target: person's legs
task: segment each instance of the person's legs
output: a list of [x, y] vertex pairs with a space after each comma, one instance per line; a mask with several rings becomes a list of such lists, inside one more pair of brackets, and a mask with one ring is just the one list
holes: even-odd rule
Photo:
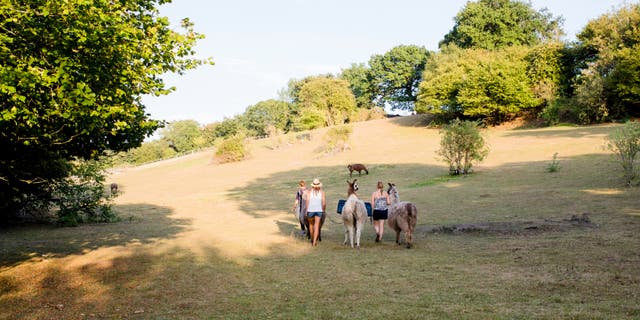
[[375, 241], [378, 242], [379, 240], [380, 229], [379, 224], [380, 220], [374, 220], [373, 222], [375, 233], [376, 231], [376, 237]]
[[320, 223], [321, 217], [316, 215], [316, 216], [313, 217], [314, 221], [313, 228], [314, 231], [312, 237], [313, 241], [312, 243], [314, 247], [315, 245], [316, 247], [319, 234]]
[[309, 225], [308, 227], [308, 231], [310, 234], [310, 239], [313, 241], [315, 234], [315, 221], [314, 217], [308, 217], [307, 220]]
[[379, 222], [379, 236], [378, 241], [381, 241], [383, 236], [384, 228], [384, 224], [386, 220], [382, 219], [377, 221]]

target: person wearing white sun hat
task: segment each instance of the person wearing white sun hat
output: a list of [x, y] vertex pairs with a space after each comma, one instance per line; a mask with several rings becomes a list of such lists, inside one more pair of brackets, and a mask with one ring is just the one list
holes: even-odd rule
[[315, 178], [311, 186], [311, 190], [306, 193], [306, 209], [309, 226], [309, 233], [310, 231], [313, 246], [317, 246], [317, 243], [321, 225], [321, 219], [326, 211], [326, 204], [325, 193], [322, 189], [322, 184], [318, 178]]

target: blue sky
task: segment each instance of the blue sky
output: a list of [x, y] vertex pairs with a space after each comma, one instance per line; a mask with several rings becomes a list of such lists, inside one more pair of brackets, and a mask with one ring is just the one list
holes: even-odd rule
[[[205, 124], [243, 113], [247, 107], [260, 101], [278, 97], [278, 91], [286, 86], [289, 79], [325, 73], [337, 73], [355, 63], [366, 63], [373, 54], [382, 54], [399, 44], [424, 46], [429, 50], [437, 51], [438, 43], [453, 26], [453, 18], [466, 4], [467, 0], [442, 0], [438, 1], [420, 0], [289, 0], [255, 1], [175, 0], [160, 7], [161, 15], [168, 17], [177, 26], [182, 18], [189, 17], [195, 24], [196, 31], [205, 35], [196, 48], [199, 57], [213, 57], [215, 66], [202, 66], [183, 75], [167, 75], [163, 78], [168, 86], [175, 86], [176, 90], [167, 96], [143, 98], [144, 102], [152, 118], [170, 121], [192, 119]], [[546, 7], [554, 16], [563, 16], [566, 40], [572, 40], [588, 21], [632, 1], [618, 0], [530, 0], [531, 5], [538, 10]]]

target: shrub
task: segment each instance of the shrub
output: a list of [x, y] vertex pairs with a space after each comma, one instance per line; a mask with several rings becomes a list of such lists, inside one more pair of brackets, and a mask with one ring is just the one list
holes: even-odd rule
[[548, 164], [547, 169], [548, 172], [556, 172], [560, 169], [560, 165], [558, 159], [557, 161], [558, 154], [557, 152], [553, 154], [552, 162]]
[[638, 171], [635, 162], [637, 156], [640, 151], [640, 122], [627, 122], [624, 126], [612, 132], [607, 138], [607, 147], [615, 153], [623, 168], [625, 182], [630, 186], [634, 185], [635, 180], [638, 176]]
[[323, 153], [331, 153], [343, 151], [349, 148], [347, 142], [352, 132], [352, 127], [348, 125], [342, 125], [329, 128], [323, 139], [324, 143], [321, 146], [319, 151]]
[[237, 135], [226, 139], [221, 142], [217, 149], [215, 153], [214, 161], [220, 164], [225, 163], [242, 161], [248, 157], [248, 150], [245, 144], [245, 140], [244, 136]]
[[104, 168], [105, 164], [95, 160], [85, 161], [79, 160], [72, 163], [71, 175], [66, 179], [62, 180], [56, 185], [53, 193], [54, 199], [58, 206], [57, 219], [58, 224], [66, 226], [75, 226], [82, 222], [112, 222], [117, 220], [116, 214], [112, 211], [111, 204], [111, 199], [115, 196], [110, 193], [105, 192], [104, 182], [105, 182]]
[[449, 170], [451, 175], [466, 174], [471, 172], [471, 168], [474, 161], [482, 161], [488, 153], [488, 149], [485, 144], [485, 141], [480, 132], [478, 122], [470, 121], [461, 121], [456, 119], [443, 128], [440, 148], [436, 153], [442, 157], [441, 159], [449, 164]]

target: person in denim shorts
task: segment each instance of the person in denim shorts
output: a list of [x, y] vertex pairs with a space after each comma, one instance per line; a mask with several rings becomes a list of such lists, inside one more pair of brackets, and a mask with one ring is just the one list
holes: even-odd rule
[[306, 207], [307, 217], [309, 224], [309, 229], [311, 236], [313, 246], [317, 245], [321, 222], [322, 215], [326, 212], [326, 205], [325, 194], [322, 188], [322, 184], [316, 177], [311, 186], [311, 190], [306, 192]]

